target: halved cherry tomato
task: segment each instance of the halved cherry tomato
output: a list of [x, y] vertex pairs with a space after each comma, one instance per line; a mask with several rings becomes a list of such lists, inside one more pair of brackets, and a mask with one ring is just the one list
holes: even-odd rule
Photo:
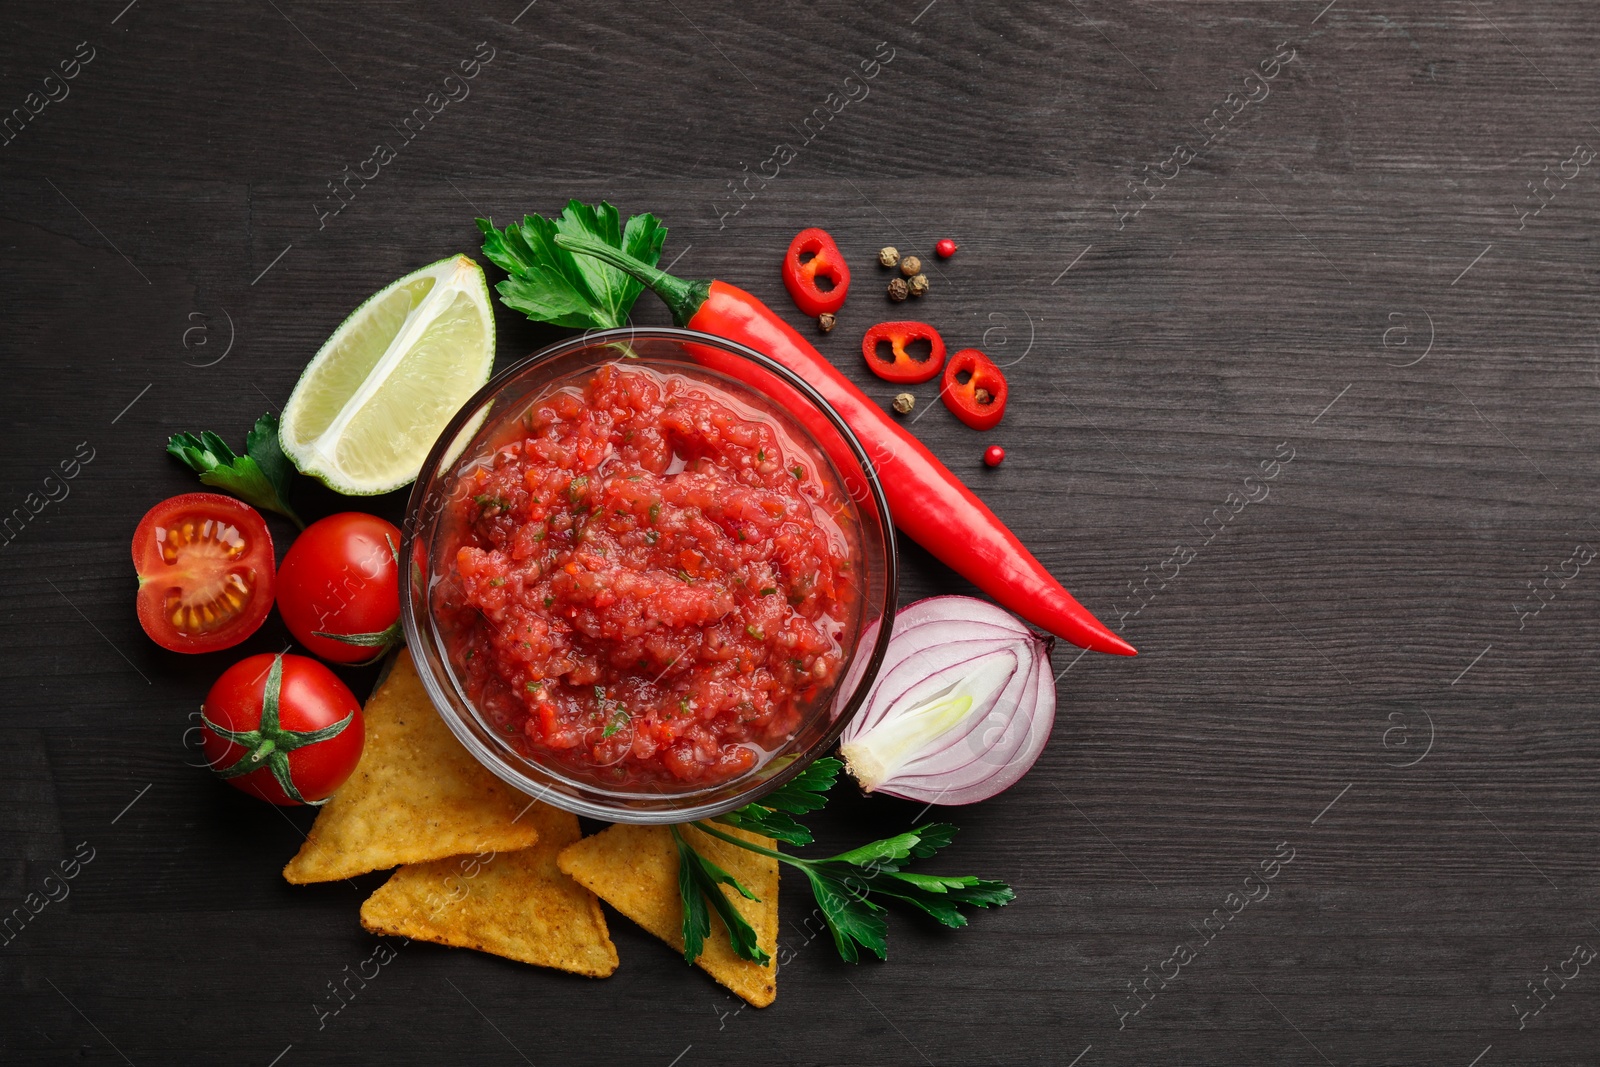
[[940, 393], [947, 407], [962, 421], [974, 429], [987, 430], [995, 426], [1003, 416], [1008, 393], [1006, 380], [1002, 372], [978, 349], [967, 349], [957, 352], [945, 365]]
[[391, 523], [372, 515], [350, 512], [331, 515], [308, 526], [291, 545], [277, 573], [277, 601], [281, 616], [296, 640], [319, 657], [338, 663], [355, 663], [376, 659], [401, 641], [397, 555], [402, 533]]
[[[819, 228], [808, 228], [800, 232], [791, 242], [784, 259], [782, 275], [785, 286], [801, 312], [810, 317], [837, 312], [845, 302], [850, 282], [849, 268], [831, 236]], [[817, 285], [818, 276], [831, 282], [831, 288], [825, 291]]]
[[358, 701], [348, 687], [325, 666], [306, 656], [266, 653], [245, 658], [224, 672], [208, 693], [202, 711], [202, 745], [212, 770], [238, 789], [279, 805], [320, 804], [348, 779], [358, 763], [364, 744], [364, 722]]
[[[946, 348], [941, 336], [931, 325], [913, 321], [891, 321], [877, 324], [869, 329], [863, 339], [862, 350], [869, 369], [885, 380], [896, 383], [921, 383], [939, 375], [945, 363]], [[929, 356], [919, 359], [910, 353], [907, 346], [919, 340], [930, 344]], [[889, 347], [891, 358], [887, 360], [880, 353], [880, 348], [885, 345]]]
[[139, 583], [137, 606], [139, 620], [146, 633], [161, 646], [177, 652], [197, 653], [229, 648], [245, 640], [259, 628], [272, 606], [274, 587], [274, 548], [267, 526], [257, 510], [231, 497], [208, 493], [191, 493], [172, 497], [149, 509], [137, 528], [130, 547]]

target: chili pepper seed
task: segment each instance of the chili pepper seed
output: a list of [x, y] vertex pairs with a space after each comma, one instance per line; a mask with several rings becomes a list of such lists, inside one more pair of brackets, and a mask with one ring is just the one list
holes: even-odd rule
[[887, 288], [887, 294], [890, 300], [897, 302], [904, 301], [909, 294], [909, 289], [905, 279], [896, 277], [890, 281]]
[[1001, 464], [1005, 457], [1005, 451], [1000, 445], [992, 445], [987, 448], [983, 454], [983, 459], [986, 465], [990, 467], [996, 467]]
[[915, 397], [910, 392], [902, 392], [895, 397], [892, 404], [894, 411], [902, 415], [908, 414], [913, 410], [915, 403]]
[[909, 255], [900, 260], [900, 269], [902, 274], [908, 278], [913, 276], [921, 272], [922, 266], [919, 258], [913, 255]]
[[879, 264], [885, 267], [894, 267], [899, 263], [900, 259], [898, 250], [892, 246], [886, 246], [879, 251], [878, 256]]

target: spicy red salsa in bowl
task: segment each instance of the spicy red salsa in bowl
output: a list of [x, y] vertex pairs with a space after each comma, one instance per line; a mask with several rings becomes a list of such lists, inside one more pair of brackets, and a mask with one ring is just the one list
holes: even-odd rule
[[663, 369], [624, 358], [572, 376], [478, 433], [473, 453], [462, 460], [436, 536], [433, 614], [444, 655], [479, 716], [521, 755], [558, 773], [608, 789], [678, 792], [718, 785], [751, 772], [781, 750], [833, 695], [862, 624], [858, 507], [841, 488], [827, 457], [788, 428], [753, 393], [718, 375]]

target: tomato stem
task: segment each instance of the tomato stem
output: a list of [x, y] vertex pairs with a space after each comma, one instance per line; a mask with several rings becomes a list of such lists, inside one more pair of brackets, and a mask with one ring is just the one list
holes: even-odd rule
[[286, 796], [299, 803], [318, 806], [327, 800], [307, 801], [294, 781], [287, 754], [297, 749], [330, 740], [343, 732], [357, 718], [354, 710], [338, 722], [316, 730], [298, 731], [280, 726], [280, 708], [284, 653], [278, 653], [264, 683], [259, 724], [254, 731], [234, 731], [221, 726], [209, 719], [202, 706], [202, 724], [222, 739], [246, 747], [249, 751], [229, 766], [212, 768], [224, 780], [240, 777], [260, 769], [264, 761]]
[[314, 631], [311, 636], [332, 640], [353, 646], [373, 648], [375, 652], [370, 658], [350, 664], [352, 666], [368, 666], [383, 658], [390, 650], [405, 643], [404, 632], [401, 623], [398, 619], [383, 631], [370, 633], [352, 634], [340, 634], [328, 632]]

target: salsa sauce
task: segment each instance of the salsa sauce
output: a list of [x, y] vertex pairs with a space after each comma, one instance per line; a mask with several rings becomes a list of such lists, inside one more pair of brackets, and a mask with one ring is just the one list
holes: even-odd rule
[[546, 396], [487, 435], [488, 444], [461, 466], [446, 523], [434, 594], [436, 617], [458, 677], [487, 722], [524, 755], [568, 775], [610, 788], [682, 791], [716, 785], [753, 770], [795, 734], [830, 694], [852, 645], [860, 598], [851, 558], [856, 516], [826, 462], [780, 425], [747, 391], [717, 379], [609, 364]]

